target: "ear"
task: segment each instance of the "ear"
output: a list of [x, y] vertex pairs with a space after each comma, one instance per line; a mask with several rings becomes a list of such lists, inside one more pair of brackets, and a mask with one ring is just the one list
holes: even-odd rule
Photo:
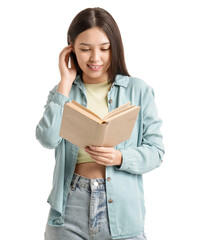
[[73, 48], [72, 52], [75, 54], [74, 44], [72, 44], [72, 48]]

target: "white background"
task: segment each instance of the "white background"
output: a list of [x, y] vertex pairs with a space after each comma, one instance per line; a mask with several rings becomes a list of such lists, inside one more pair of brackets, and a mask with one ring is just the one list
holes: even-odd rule
[[0, 46], [0, 71], [1, 87], [0, 100], [1, 106], [0, 131], [1, 135], [0, 198], [0, 239], [38, 240], [43, 238], [49, 207], [46, 200], [51, 189], [54, 163], [54, 151], [43, 148], [35, 138], [35, 129], [37, 124], [42, 116], [49, 91], [60, 81], [58, 62], [59, 53], [67, 44], [66, 38], [68, 26], [76, 14], [84, 8], [100, 6], [110, 12], [117, 22], [122, 35], [127, 66], [131, 75], [142, 79], [148, 84], [154, 88], [159, 117], [163, 120], [162, 132], [166, 152], [162, 166], [144, 175], [145, 201], [147, 212], [146, 216], [145, 231], [149, 240], [184, 240], [197, 238], [198, 199], [197, 194], [197, 174], [198, 168], [197, 145], [198, 123], [197, 110], [198, 52], [198, 37], [197, 33], [198, 9], [194, 0], [170, 0], [162, 1], [158, 0], [114, 1], [78, 0], [66, 1], [36, 0], [32, 1], [10, 0], [0, 4], [1, 41]]

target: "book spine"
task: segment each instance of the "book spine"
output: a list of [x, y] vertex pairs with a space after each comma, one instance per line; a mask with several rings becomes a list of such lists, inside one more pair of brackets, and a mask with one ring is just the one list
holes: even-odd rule
[[96, 133], [96, 138], [94, 142], [96, 143], [93, 145], [100, 146], [104, 146], [105, 138], [107, 130], [108, 124], [108, 122], [104, 122], [102, 123], [98, 123]]

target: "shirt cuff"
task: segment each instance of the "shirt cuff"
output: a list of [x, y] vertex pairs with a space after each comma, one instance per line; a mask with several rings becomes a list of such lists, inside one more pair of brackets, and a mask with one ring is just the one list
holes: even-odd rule
[[[119, 150], [122, 154], [122, 164], [119, 166], [115, 166], [116, 170], [118, 170], [127, 171], [129, 168], [129, 164], [128, 160], [126, 156], [127, 152], [127, 149], [119, 149]], [[131, 161], [136, 158], [135, 153], [133, 154], [128, 153], [131, 155], [130, 160]]]
[[56, 91], [52, 99], [52, 101], [53, 101], [59, 105], [63, 107], [66, 102], [71, 102], [71, 99], [60, 93]]

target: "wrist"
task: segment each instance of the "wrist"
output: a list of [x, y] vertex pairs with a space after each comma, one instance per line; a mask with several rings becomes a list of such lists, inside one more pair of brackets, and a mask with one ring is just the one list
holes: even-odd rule
[[121, 166], [122, 164], [122, 152], [119, 150], [117, 150], [118, 154], [118, 162], [117, 166]]
[[66, 96], [67, 97], [68, 97], [72, 86], [72, 83], [71, 83], [64, 78], [61, 78], [61, 82], [60, 80], [57, 91], [58, 92]]

